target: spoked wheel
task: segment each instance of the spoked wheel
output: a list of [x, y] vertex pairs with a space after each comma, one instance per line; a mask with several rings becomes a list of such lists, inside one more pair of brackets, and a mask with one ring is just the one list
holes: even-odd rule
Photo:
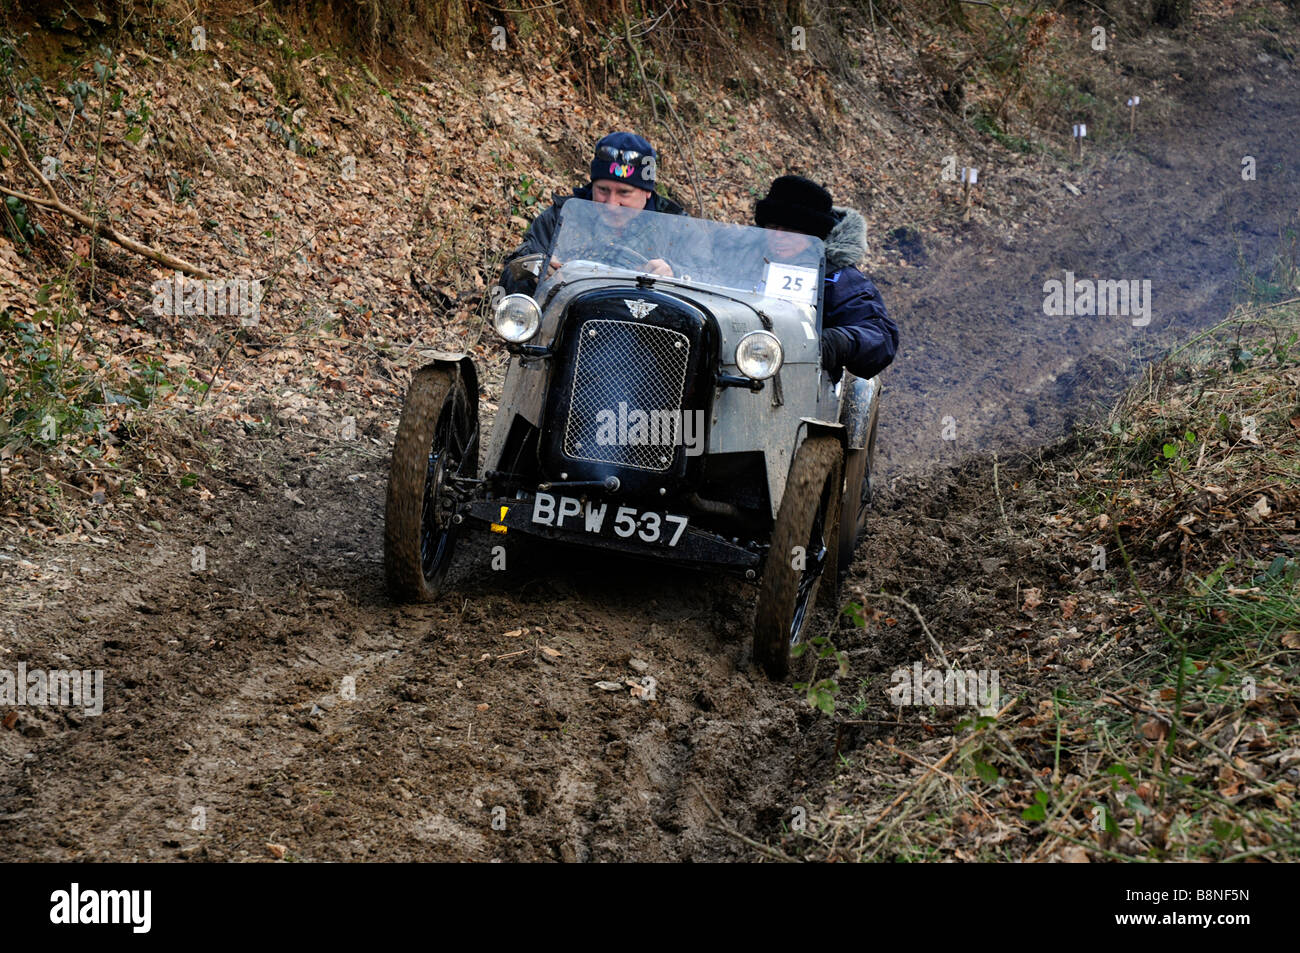
[[837, 439], [818, 436], [805, 441], [796, 452], [772, 536], [756, 610], [753, 658], [772, 680], [782, 680], [790, 673], [791, 649], [809, 633], [818, 593], [824, 579], [835, 590], [841, 502], [843, 452]]
[[845, 462], [845, 484], [840, 523], [838, 569], [841, 576], [847, 572], [852, 562], [856, 548], [863, 536], [871, 501], [877, 424], [876, 413], [873, 408], [866, 447], [848, 451]]
[[385, 571], [389, 593], [399, 601], [430, 601], [438, 595], [449, 566], [458, 533], [452, 519], [455, 509], [452, 477], [476, 477], [479, 433], [476, 399], [468, 393], [459, 368], [429, 365], [415, 372], [408, 390], [394, 447], [386, 505], [385, 532]]

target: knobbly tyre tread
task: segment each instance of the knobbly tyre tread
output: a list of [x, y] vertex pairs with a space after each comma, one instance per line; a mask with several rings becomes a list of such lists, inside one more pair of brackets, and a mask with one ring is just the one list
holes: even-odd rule
[[813, 437], [804, 441], [796, 452], [779, 510], [763, 575], [755, 614], [753, 659], [774, 682], [785, 679], [790, 672], [789, 634], [800, 575], [791, 565], [790, 555], [794, 547], [807, 544], [818, 502], [829, 477], [832, 489], [827, 515], [827, 558], [823, 574], [811, 593], [800, 642], [805, 641], [823, 582], [829, 581], [831, 591], [837, 590], [838, 543], [839, 537], [838, 524], [842, 499], [842, 473], [843, 453], [839, 441], [832, 437]]
[[405, 400], [393, 449], [386, 501], [384, 539], [386, 585], [390, 595], [400, 602], [428, 602], [437, 597], [440, 586], [430, 586], [424, 577], [421, 558], [421, 528], [424, 488], [428, 458], [443, 407], [455, 387], [464, 387], [459, 369], [431, 364], [417, 370], [413, 375]]

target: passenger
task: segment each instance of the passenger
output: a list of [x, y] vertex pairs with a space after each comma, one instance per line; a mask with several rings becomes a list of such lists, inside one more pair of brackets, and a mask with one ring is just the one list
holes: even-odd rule
[[769, 252], [779, 261], [795, 261], [811, 245], [805, 236], [815, 236], [825, 242], [826, 270], [824, 281], [822, 330], [820, 340], [822, 365], [837, 382], [844, 367], [861, 379], [877, 375], [894, 360], [898, 342], [898, 328], [889, 316], [874, 283], [856, 267], [867, 251], [865, 219], [854, 209], [833, 206], [829, 191], [801, 176], [787, 175], [774, 179], [767, 196], [756, 204], [755, 222], [758, 226], [774, 230], [768, 241]]

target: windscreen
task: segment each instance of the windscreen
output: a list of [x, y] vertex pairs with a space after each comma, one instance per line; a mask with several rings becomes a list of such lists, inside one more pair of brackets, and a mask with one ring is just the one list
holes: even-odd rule
[[550, 253], [550, 263], [536, 296], [543, 300], [549, 288], [578, 274], [589, 276], [593, 270], [635, 274], [653, 274], [687, 283], [704, 284], [816, 306], [820, 268], [824, 250], [822, 241], [812, 236], [741, 225], [733, 225], [570, 198], [561, 208], [560, 223]]

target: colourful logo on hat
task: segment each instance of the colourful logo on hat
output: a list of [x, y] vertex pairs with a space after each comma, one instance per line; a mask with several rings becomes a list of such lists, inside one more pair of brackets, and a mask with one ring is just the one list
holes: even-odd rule
[[635, 173], [635, 166], [631, 164], [623, 164], [611, 163], [610, 168], [610, 172], [617, 178], [630, 178]]

